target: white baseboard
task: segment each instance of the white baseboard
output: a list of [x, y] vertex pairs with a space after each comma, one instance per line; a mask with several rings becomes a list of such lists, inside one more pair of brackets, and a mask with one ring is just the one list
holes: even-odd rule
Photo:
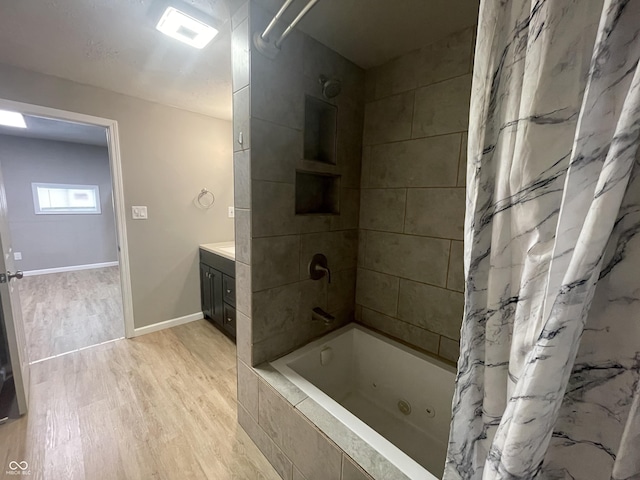
[[120, 264], [117, 260], [113, 262], [109, 262], [90, 264], [61, 267], [45, 269], [32, 270], [28, 271], [24, 271], [24, 276], [31, 276], [48, 274], [55, 273], [67, 272], [85, 270], [94, 269], [117, 266]]
[[185, 324], [194, 321], [199, 320], [204, 318], [202, 311], [193, 314], [164, 321], [158, 323], [143, 327], [135, 328], [133, 337], [135, 337], [147, 334], [169, 328]]

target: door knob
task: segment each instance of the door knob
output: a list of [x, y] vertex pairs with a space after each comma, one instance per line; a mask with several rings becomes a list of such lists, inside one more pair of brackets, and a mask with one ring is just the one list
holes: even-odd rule
[[7, 277], [9, 281], [15, 278], [16, 279], [22, 279], [24, 275], [23, 271], [22, 271], [19, 270], [14, 273], [7, 271]]

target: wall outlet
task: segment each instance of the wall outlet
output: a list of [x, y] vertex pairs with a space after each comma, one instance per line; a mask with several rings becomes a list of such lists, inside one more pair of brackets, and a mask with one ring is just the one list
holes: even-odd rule
[[235, 214], [235, 211], [233, 206], [229, 206], [228, 209], [228, 218], [234, 218]]
[[132, 206], [132, 218], [135, 219], [147, 219], [148, 217], [147, 210], [147, 206]]
[[14, 260], [22, 260], [22, 256], [21, 252], [14, 252]]

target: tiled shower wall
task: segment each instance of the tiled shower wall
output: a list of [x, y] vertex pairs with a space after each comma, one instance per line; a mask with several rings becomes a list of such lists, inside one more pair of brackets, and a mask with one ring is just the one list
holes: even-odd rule
[[[270, 59], [256, 51], [250, 39], [253, 33], [263, 30], [272, 17], [255, 1], [240, 8], [232, 17], [234, 85], [234, 160], [237, 264], [238, 326], [238, 341], [242, 359], [250, 366], [275, 358], [330, 330], [352, 321], [355, 316], [355, 295], [364, 103], [364, 71], [323, 45], [298, 31], [290, 33], [276, 59]], [[333, 165], [303, 159], [303, 138], [306, 95], [337, 106], [337, 163]], [[339, 214], [295, 215], [296, 170], [339, 176]], [[326, 254], [331, 272], [331, 284], [325, 279], [309, 280], [308, 264], [315, 252]], [[342, 93], [333, 99], [322, 98], [320, 75], [342, 81]], [[331, 325], [311, 321], [311, 310], [317, 306], [336, 316], [336, 321]], [[276, 36], [286, 25], [279, 25], [272, 35]]]
[[[254, 32], [263, 31], [272, 17], [256, 2], [247, 2], [232, 15], [233, 103], [234, 109], [234, 170], [236, 221], [236, 285], [238, 365], [238, 420], [282, 477], [312, 480], [368, 478], [350, 459], [303, 415], [259, 378], [252, 367], [280, 356], [317, 337], [354, 319], [364, 104], [364, 71], [329, 49], [298, 31], [294, 31], [283, 44], [279, 55], [273, 61], [256, 51], [251, 39]], [[303, 156], [304, 107], [306, 94], [337, 106], [337, 164], [331, 165], [305, 160]], [[296, 170], [340, 176], [338, 215], [295, 215]], [[331, 283], [325, 278], [315, 281], [309, 279], [307, 265], [314, 253], [325, 253], [331, 273]], [[319, 75], [342, 80], [342, 93], [333, 100], [323, 99]], [[310, 321], [313, 307], [320, 307], [337, 317], [332, 326]], [[278, 25], [273, 35], [281, 33], [285, 25]]]
[[379, 67], [367, 71], [366, 99], [357, 281], [357, 316], [362, 323], [451, 361], [457, 361], [460, 329], [463, 312], [463, 231], [465, 204], [466, 143], [468, 123], [474, 29], [467, 29], [427, 47], [410, 53]]

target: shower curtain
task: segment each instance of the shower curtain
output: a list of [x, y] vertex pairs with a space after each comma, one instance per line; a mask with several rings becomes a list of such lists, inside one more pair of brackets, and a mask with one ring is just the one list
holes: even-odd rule
[[444, 479], [574, 479], [579, 480], [640, 479], [640, 163], [639, 158], [640, 104], [640, 0], [481, 0], [476, 49], [469, 130], [465, 250], [466, 300], [452, 422]]

